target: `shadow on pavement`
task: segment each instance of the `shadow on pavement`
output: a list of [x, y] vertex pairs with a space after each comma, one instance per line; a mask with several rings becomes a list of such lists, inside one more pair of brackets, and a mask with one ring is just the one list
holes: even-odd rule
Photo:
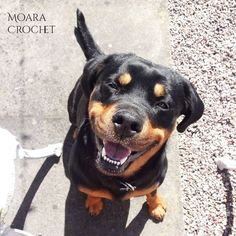
[[30, 186], [19, 208], [13, 221], [10, 228], [14, 228], [18, 229], [23, 230], [26, 218], [30, 208], [32, 202], [41, 184], [46, 176], [53, 165], [58, 163], [60, 158], [55, 155], [48, 157], [40, 168]]
[[234, 213], [233, 208], [234, 210], [233, 201], [234, 203], [232, 191], [233, 190], [230, 178], [230, 174], [228, 170], [226, 169], [225, 169], [222, 171], [218, 170], [218, 173], [220, 173], [222, 178], [223, 183], [225, 188], [226, 194], [226, 213], [227, 219], [225, 228], [223, 232], [222, 236], [227, 236], [231, 234], [232, 234], [232, 230], [234, 223]]
[[130, 201], [119, 202], [115, 201], [111, 202], [104, 199], [104, 208], [99, 216], [91, 217], [88, 213], [84, 206], [85, 199], [85, 195], [77, 191], [74, 186], [71, 186], [67, 197], [65, 209], [65, 227], [64, 236], [93, 235], [99, 236], [100, 235], [121, 235], [140, 235], [146, 223], [149, 218], [146, 207], [146, 204], [143, 204], [142, 208], [138, 214], [126, 228], [126, 224], [128, 217], [130, 205]]

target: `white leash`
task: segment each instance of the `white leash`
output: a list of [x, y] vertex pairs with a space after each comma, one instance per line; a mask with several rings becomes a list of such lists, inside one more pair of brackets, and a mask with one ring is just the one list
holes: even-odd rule
[[55, 144], [51, 144], [44, 148], [40, 149], [33, 150], [27, 149], [22, 149], [22, 152], [24, 152], [20, 155], [23, 155], [23, 158], [31, 159], [40, 158], [44, 158], [50, 156], [55, 155], [59, 157], [61, 156], [62, 150], [62, 143], [57, 143]]
[[1, 225], [8, 209], [10, 205], [14, 190], [15, 180], [15, 168], [14, 161], [17, 159], [32, 159], [45, 158], [54, 155], [60, 158], [62, 151], [62, 143], [51, 144], [44, 148], [32, 150], [30, 149], [24, 149], [20, 144], [15, 136], [11, 134], [8, 130], [0, 128], [0, 193], [1, 191], [0, 198], [0, 235], [3, 236], [19, 235], [32, 236], [32, 235], [24, 231], [16, 229], [12, 229], [4, 225]]

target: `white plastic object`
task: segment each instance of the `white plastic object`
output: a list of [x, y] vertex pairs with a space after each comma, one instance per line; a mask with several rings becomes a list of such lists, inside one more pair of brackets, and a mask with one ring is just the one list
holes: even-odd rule
[[13, 229], [9, 227], [5, 226], [0, 226], [0, 235], [3, 236], [33, 236], [33, 235], [25, 231], [24, 231], [17, 229]]
[[216, 163], [219, 169], [221, 170], [225, 169], [232, 170], [236, 170], [236, 162], [235, 160], [231, 160], [226, 158], [218, 158], [216, 161]]
[[62, 143], [53, 144], [49, 145], [45, 148], [32, 150], [28, 149], [24, 149], [20, 144], [15, 136], [11, 134], [7, 129], [0, 128], [0, 214], [0, 218], [4, 217], [4, 215], [7, 211], [7, 207], [10, 205], [10, 201], [13, 195], [15, 180], [15, 171], [14, 160], [20, 158], [20, 159], [25, 158], [29, 158], [33, 159], [38, 158], [44, 158], [53, 155], [60, 157], [62, 150]]

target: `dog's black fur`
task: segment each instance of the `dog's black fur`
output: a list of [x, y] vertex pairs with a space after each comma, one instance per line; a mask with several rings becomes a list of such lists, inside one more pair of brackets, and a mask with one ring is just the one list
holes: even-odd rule
[[[77, 82], [69, 97], [68, 104], [68, 108], [69, 118], [72, 125], [65, 141], [64, 148], [64, 164], [68, 171], [66, 172], [71, 181], [78, 186], [83, 186], [88, 188], [92, 191], [101, 189], [109, 191], [114, 199], [122, 199], [126, 194], [135, 190], [142, 190], [154, 185], [154, 184], [161, 185], [165, 177], [167, 169], [167, 161], [165, 153], [165, 148], [168, 137], [163, 141], [155, 154], [129, 175], [122, 175], [140, 156], [131, 155], [122, 167], [117, 171], [112, 169], [110, 165], [104, 163], [98, 160], [103, 145], [102, 140], [105, 138], [115, 143], [119, 142], [121, 145], [130, 147], [136, 152], [140, 151], [137, 145], [141, 145], [144, 141], [137, 141], [136, 136], [142, 136], [142, 130], [146, 121], [153, 126], [147, 131], [152, 135], [153, 130], [157, 128], [167, 132], [169, 134], [175, 127], [176, 120], [180, 115], [184, 115], [183, 119], [177, 126], [177, 131], [182, 132], [191, 124], [195, 122], [202, 116], [204, 108], [203, 104], [192, 84], [176, 72], [166, 67], [155, 64], [133, 54], [118, 54], [106, 55], [102, 52], [94, 41], [86, 26], [83, 14], [77, 9], [77, 28], [75, 28], [75, 36], [84, 53], [87, 60], [82, 76]], [[110, 133], [102, 134], [96, 131], [96, 124], [89, 113], [91, 110], [88, 105], [95, 101], [103, 107], [114, 107], [114, 112], [109, 116], [114, 127], [109, 124], [103, 124]], [[113, 119], [117, 114], [127, 121], [131, 120], [135, 126], [130, 132], [130, 123], [123, 128], [122, 132], [116, 129], [116, 124]], [[127, 85], [123, 86], [117, 83], [117, 78], [124, 73], [128, 73], [132, 80]], [[141, 150], [143, 156], [149, 149], [158, 144], [159, 141], [153, 140], [147, 135], [145, 138], [150, 142]], [[164, 93], [157, 97], [153, 95], [153, 89], [156, 84], [161, 84], [165, 89]], [[76, 129], [78, 134], [73, 140], [72, 135]], [[139, 137], [140, 140], [144, 137]]]

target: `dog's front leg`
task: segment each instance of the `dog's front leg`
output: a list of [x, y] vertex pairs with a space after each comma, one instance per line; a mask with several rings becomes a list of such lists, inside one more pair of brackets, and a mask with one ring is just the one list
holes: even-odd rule
[[108, 190], [101, 189], [99, 190], [92, 189], [85, 187], [79, 186], [78, 188], [80, 192], [83, 192], [87, 197], [85, 202], [85, 206], [88, 210], [91, 215], [94, 216], [98, 215], [101, 211], [103, 208], [103, 204], [102, 200], [103, 198], [105, 199], [112, 200], [112, 196]]
[[157, 194], [157, 190], [154, 190], [154, 191], [146, 195], [147, 199], [148, 210], [150, 215], [155, 219], [159, 221], [162, 221], [165, 215], [166, 211], [166, 204], [161, 197]]
[[103, 205], [102, 198], [98, 197], [94, 197], [89, 195], [88, 194], [85, 202], [85, 206], [88, 210], [91, 216], [95, 216], [100, 214], [101, 210], [103, 209]]

